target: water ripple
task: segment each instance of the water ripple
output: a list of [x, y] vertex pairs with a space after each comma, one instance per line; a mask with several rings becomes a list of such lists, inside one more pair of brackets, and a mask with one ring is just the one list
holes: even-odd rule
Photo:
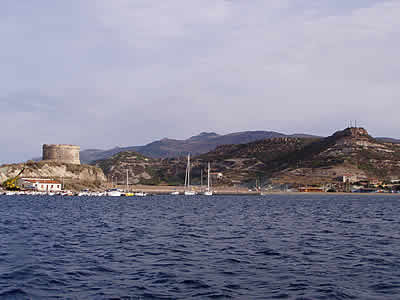
[[143, 199], [130, 198], [50, 197], [14, 197], [0, 196], [0, 299], [265, 299], [400, 299], [400, 196], [323, 195], [272, 195], [267, 197], [238, 197], [234, 196], [190, 197], [155, 196]]

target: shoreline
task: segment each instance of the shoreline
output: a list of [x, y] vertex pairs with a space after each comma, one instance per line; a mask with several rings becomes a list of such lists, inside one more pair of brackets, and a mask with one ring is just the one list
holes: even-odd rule
[[[400, 194], [396, 193], [378, 193], [374, 192], [368, 193], [336, 192], [292, 192], [278, 191], [262, 192], [262, 193], [254, 191], [250, 191], [244, 188], [220, 187], [216, 187], [212, 189], [214, 195], [238, 195], [257, 196], [280, 195], [393, 195], [391, 196], [400, 195]], [[178, 192], [181, 196], [185, 190], [183, 186], [161, 186], [137, 185], [128, 187], [128, 192], [144, 192], [150, 194], [159, 195], [163, 195], [170, 194], [173, 192]], [[196, 186], [192, 188], [196, 193], [200, 194], [205, 191], [205, 188], [201, 189], [202, 188]], [[127, 186], [117, 186], [114, 188], [125, 190]]]
[[[261, 192], [247, 189], [248, 188], [242, 188], [222, 186], [212, 188], [213, 195], [220, 196], [226, 195], [227, 196], [257, 196], [264, 197], [262, 196], [285, 195], [301, 196], [308, 195], [335, 195], [340, 196], [351, 195], [355, 196], [356, 195], [383, 196], [381, 195], [393, 196], [400, 195], [400, 193], [367, 192], [325, 192], [317, 191], [319, 192], [279, 191], [265, 191]], [[124, 193], [138, 193], [142, 192], [151, 195], [169, 195], [177, 191], [179, 195], [183, 195], [185, 190], [184, 186], [170, 186], [136, 185], [129, 186], [127, 190], [124, 185], [117, 185], [113, 187], [105, 186], [100, 189], [95, 189], [90, 192], [103, 193], [109, 189], [114, 188], [119, 189]], [[202, 195], [206, 189], [199, 186], [193, 186], [192, 189], [198, 195]], [[75, 190], [64, 190], [60, 193], [78, 193], [81, 191]], [[0, 195], [7, 191], [0, 188]], [[54, 191], [49, 191], [52, 192], [58, 192]]]

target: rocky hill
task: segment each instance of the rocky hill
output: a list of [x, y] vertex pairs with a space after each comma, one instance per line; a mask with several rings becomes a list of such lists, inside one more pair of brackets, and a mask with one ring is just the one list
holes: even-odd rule
[[127, 151], [119, 153], [108, 159], [101, 160], [93, 162], [95, 165], [103, 170], [109, 181], [119, 185], [125, 185], [128, 179], [128, 184], [165, 185], [179, 185], [183, 184], [185, 174], [186, 160], [181, 158], [153, 159], [132, 151]]
[[[194, 184], [199, 183], [201, 170], [205, 171], [208, 160], [212, 165], [212, 171], [222, 173], [216, 184], [244, 184], [254, 182], [256, 178], [263, 179], [272, 179], [276, 182], [307, 184], [318, 184], [341, 180], [340, 176], [350, 176], [359, 180], [375, 178], [383, 179], [400, 178], [400, 144], [381, 142], [371, 137], [364, 128], [348, 128], [325, 138], [301, 138], [289, 137], [271, 138], [243, 144], [235, 144], [219, 146], [213, 151], [192, 158], [192, 174]], [[107, 175], [114, 177], [116, 181], [124, 182], [127, 168], [132, 183], [157, 184], [182, 184], [184, 180], [186, 161], [184, 157], [167, 159], [153, 159], [134, 152], [124, 152], [116, 155], [109, 159], [97, 161], [96, 165], [102, 168]]]
[[216, 161], [215, 165], [234, 182], [244, 182], [256, 177], [273, 179], [277, 182], [283, 183], [314, 184], [327, 183], [340, 180], [345, 176], [360, 180], [367, 179], [385, 179], [400, 178], [400, 145], [398, 144], [379, 141], [371, 137], [364, 128], [348, 128], [343, 131], [339, 131], [329, 137], [321, 139], [295, 139], [291, 138], [276, 139], [235, 146], [226, 146], [218, 148], [214, 151], [200, 156], [202, 159]]
[[[265, 163], [269, 161], [273, 161], [278, 157], [284, 153], [289, 153], [302, 148], [315, 139], [299, 138], [272, 138], [245, 144], [219, 146], [214, 151], [201, 155], [192, 158], [191, 163], [192, 167], [191, 171], [193, 184], [200, 184], [202, 171], [204, 181], [205, 179], [207, 163], [211, 162], [212, 172], [223, 172], [223, 177], [218, 179], [218, 184], [244, 183], [253, 180], [258, 176], [262, 176]], [[182, 185], [184, 181], [186, 165], [187, 164], [186, 157], [162, 159], [153, 159], [142, 155], [136, 152], [129, 151], [119, 153], [108, 159], [96, 161], [95, 164], [103, 170], [109, 179], [120, 184], [126, 184], [126, 173], [128, 169], [129, 184], [161, 184]]]
[[371, 137], [365, 129], [361, 128], [348, 128], [329, 137], [314, 142], [297, 151], [285, 154], [275, 161], [274, 173], [280, 180], [288, 182], [292, 181], [303, 182], [302, 177], [309, 181], [310, 179], [320, 182], [329, 182], [340, 176], [352, 176], [361, 179], [374, 178], [385, 179], [396, 178], [400, 177], [400, 144], [382, 142]]
[[[225, 182], [240, 183], [255, 181], [256, 178], [267, 177], [274, 173], [270, 167], [276, 168], [275, 163], [280, 157], [300, 150], [317, 139], [305, 138], [279, 138], [267, 139], [246, 144], [232, 145], [225, 145], [217, 147], [214, 151], [196, 157], [196, 160], [204, 163], [208, 161], [212, 162], [213, 170], [223, 173]], [[267, 165], [271, 166], [266, 168]]]
[[143, 146], [121, 147], [123, 148], [118, 147], [108, 150], [104, 150], [92, 149], [81, 151], [80, 156], [81, 161], [85, 163], [90, 163], [95, 161], [109, 158], [118, 153], [128, 151], [136, 152], [151, 158], [161, 158], [185, 156], [189, 152], [195, 155], [206, 153], [213, 150], [218, 146], [232, 144], [244, 144], [259, 140], [282, 137], [314, 137], [310, 135], [302, 134], [286, 135], [278, 132], [268, 131], [247, 131], [221, 135], [212, 132], [210, 133], [204, 132], [196, 136], [191, 137], [185, 140], [168, 139], [168, 138], [153, 142]]
[[38, 162], [30, 161], [26, 163], [4, 165], [0, 166], [0, 182], [4, 182], [6, 179], [14, 177], [25, 167], [24, 171], [21, 175], [21, 177], [34, 178], [49, 178], [61, 180], [64, 180], [66, 189], [74, 189], [78, 190], [82, 188], [96, 188], [106, 183], [106, 178], [102, 170], [94, 166], [86, 165], [67, 164], [50, 161], [42, 161]]

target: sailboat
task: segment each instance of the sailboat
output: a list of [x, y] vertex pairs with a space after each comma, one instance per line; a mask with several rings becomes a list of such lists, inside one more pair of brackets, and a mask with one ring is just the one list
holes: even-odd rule
[[191, 188], [190, 181], [190, 168], [191, 170], [190, 161], [190, 154], [189, 152], [187, 160], [187, 164], [185, 178], [185, 188], [184, 195], [196, 195], [196, 192]]
[[134, 196], [134, 193], [130, 192], [129, 191], [129, 185], [128, 172], [128, 168], [126, 171], [126, 189], [124, 194], [122, 195], [127, 196]]
[[211, 189], [210, 188], [210, 164], [208, 161], [208, 173], [207, 180], [208, 178], [207, 183], [207, 189], [204, 193], [204, 195], [209, 196], [213, 195], [213, 193]]

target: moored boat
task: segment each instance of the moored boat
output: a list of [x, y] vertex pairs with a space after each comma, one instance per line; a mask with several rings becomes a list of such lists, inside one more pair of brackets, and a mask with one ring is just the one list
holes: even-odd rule
[[121, 196], [122, 194], [122, 192], [118, 189], [111, 189], [109, 190], [108, 190], [106, 194], [107, 194], [107, 196], [115, 197], [116, 196]]
[[136, 192], [135, 195], [136, 196], [142, 197], [147, 196], [147, 193], [143, 192]]
[[192, 190], [188, 190], [184, 192], [184, 195], [196, 195], [196, 191]]

